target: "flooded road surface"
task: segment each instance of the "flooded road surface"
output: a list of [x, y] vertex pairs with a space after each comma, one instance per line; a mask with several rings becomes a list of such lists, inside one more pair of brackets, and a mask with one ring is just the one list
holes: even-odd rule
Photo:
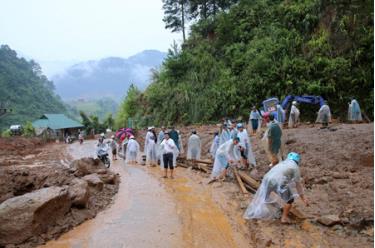
[[[166, 192], [160, 182], [141, 168], [136, 166], [125, 166], [122, 159], [115, 161], [110, 168], [121, 175], [121, 181], [118, 194], [115, 196], [114, 203], [108, 206], [108, 208], [98, 214], [94, 219], [87, 221], [65, 234], [55, 241], [48, 242], [44, 247], [65, 248], [65, 247], [82, 248], [100, 247], [101, 248], [109, 247], [113, 248], [130, 247], [179, 247], [183, 244], [181, 224], [177, 214], [174, 202], [170, 195]], [[74, 158], [86, 157], [95, 155], [95, 143], [88, 141], [81, 146], [75, 143], [69, 146], [69, 151]]]
[[[123, 160], [117, 160], [110, 168], [121, 175], [121, 181], [118, 194], [115, 196], [114, 203], [105, 210], [99, 213], [95, 218], [84, 223], [60, 237], [57, 241], [52, 241], [42, 247], [52, 247], [59, 248], [72, 247], [76, 248], [87, 247], [142, 247], [213, 247], [217, 248], [238, 247], [249, 247], [245, 240], [239, 239], [232, 227], [228, 218], [213, 200], [205, 185], [198, 185], [183, 175], [183, 169], [177, 168], [175, 179], [160, 179], [161, 171], [159, 167], [150, 168], [138, 165], [124, 165]], [[74, 158], [94, 156], [94, 142], [87, 142], [81, 146], [74, 144], [69, 147], [69, 151]]]

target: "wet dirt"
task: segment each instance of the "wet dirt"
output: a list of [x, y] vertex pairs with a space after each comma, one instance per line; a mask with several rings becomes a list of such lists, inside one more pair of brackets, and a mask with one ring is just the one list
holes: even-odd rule
[[[44, 247], [220, 247], [248, 247], [248, 241], [234, 230], [231, 221], [225, 213], [215, 202], [212, 197], [211, 189], [178, 172], [185, 172], [179, 168], [174, 179], [167, 179], [161, 178], [162, 170], [158, 167], [147, 167], [139, 165], [125, 165], [122, 160], [118, 160], [111, 166], [113, 170], [121, 175], [121, 181], [119, 191], [110, 207], [97, 215], [95, 219], [90, 220], [61, 236], [58, 240], [49, 242]], [[82, 156], [90, 156], [90, 145], [86, 144], [87, 149], [81, 150], [80, 154], [75, 154], [72, 149], [73, 157]]]
[[[76, 175], [77, 169], [72, 162], [73, 158], [67, 153], [66, 148], [71, 145], [52, 143], [45, 143], [36, 138], [27, 139], [22, 137], [0, 139], [1, 154], [0, 159], [0, 204], [6, 200], [17, 196], [21, 197], [25, 194], [53, 186], [70, 187], [75, 180], [80, 178], [84, 175]], [[16, 241], [17, 245], [6, 244], [5, 247], [35, 247], [61, 235], [63, 233], [86, 220], [92, 218], [112, 201], [113, 195], [117, 193], [118, 184], [115, 179], [114, 182], [106, 181], [100, 191], [90, 187], [88, 201], [86, 207], [77, 207], [72, 205], [64, 218], [50, 226], [42, 233], [35, 235], [24, 241]], [[98, 164], [94, 166], [103, 173], [99, 176], [116, 179], [116, 176], [110, 173], [103, 167]], [[81, 163], [85, 164], [85, 161], [74, 161]], [[89, 174], [94, 171], [88, 171]]]
[[[61, 236], [58, 240], [49, 242], [42, 247], [106, 247], [181, 247], [181, 243], [183, 245], [181, 223], [175, 210], [175, 205], [171, 196], [165, 192], [162, 184], [155, 178], [142, 169], [135, 166], [125, 166], [123, 160], [117, 160], [111, 165], [111, 169], [115, 172], [120, 174], [121, 181], [118, 193], [115, 197], [112, 205], [102, 212], [97, 215], [95, 219], [89, 220], [65, 234]], [[93, 156], [94, 147], [94, 143], [89, 141], [84, 143], [81, 147], [70, 147], [69, 151], [75, 158]]]
[[[176, 175], [174, 179], [162, 179], [167, 191], [171, 193], [176, 203], [177, 212], [182, 222], [182, 233], [184, 242], [184, 246], [180, 247], [229, 247], [248, 247], [248, 242], [243, 236], [238, 234], [234, 228], [230, 219], [215, 201], [212, 196], [213, 192], [200, 177], [195, 178], [182, 168], [176, 168]], [[158, 168], [150, 168], [150, 171], [156, 176], [161, 175], [161, 170]]]
[[[304, 125], [296, 129], [284, 129], [286, 154], [291, 151], [299, 152], [302, 156], [301, 172], [306, 187], [305, 194], [311, 203], [309, 207], [305, 207], [300, 200], [297, 200], [295, 206], [307, 216], [307, 220], [294, 220], [296, 224], [288, 225], [282, 225], [278, 220], [272, 221], [259, 221], [253, 220], [247, 222], [247, 230], [240, 229], [251, 238], [250, 242], [255, 247], [373, 247], [374, 242], [373, 225], [374, 178], [373, 165], [374, 134], [373, 123], [369, 124], [336, 124], [330, 129], [320, 129], [320, 126]], [[240, 194], [236, 183], [233, 179], [232, 182], [216, 183], [212, 187], [214, 199], [220, 196], [224, 201], [220, 200], [216, 201], [228, 216], [232, 216], [244, 212], [252, 197], [245, 198]], [[208, 150], [213, 138], [213, 133], [219, 128], [212, 126], [196, 126], [179, 128], [186, 148], [186, 142], [192, 129], [196, 129], [202, 140], [202, 153]], [[258, 170], [257, 175], [261, 178], [269, 169], [269, 163], [261, 143], [261, 135], [251, 137], [253, 150], [257, 160]], [[341, 223], [330, 227], [319, 224], [316, 219], [329, 214], [339, 216]], [[193, 172], [204, 178], [206, 174]], [[230, 189], [237, 186], [237, 191]], [[209, 158], [207, 152], [204, 157]]]

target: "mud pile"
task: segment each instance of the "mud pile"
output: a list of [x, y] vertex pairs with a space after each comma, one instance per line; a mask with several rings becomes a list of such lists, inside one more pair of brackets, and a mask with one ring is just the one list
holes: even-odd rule
[[[307, 220], [295, 220], [295, 224], [287, 226], [280, 224], [279, 220], [271, 221], [249, 221], [247, 234], [252, 241], [251, 243], [257, 247], [373, 247], [373, 203], [374, 199], [373, 184], [374, 179], [373, 168], [374, 161], [373, 146], [373, 124], [336, 124], [329, 129], [320, 129], [321, 126], [305, 125], [295, 129], [283, 129], [285, 144], [285, 156], [288, 152], [295, 151], [302, 155], [301, 171], [306, 188], [305, 193], [311, 204], [307, 208], [297, 199], [295, 206], [307, 216]], [[213, 196], [218, 199], [217, 203], [231, 216], [242, 215], [253, 196], [245, 199], [238, 189], [234, 194], [235, 180], [212, 185]], [[213, 137], [213, 133], [219, 129], [215, 124], [208, 126], [193, 126], [178, 128], [181, 132], [185, 153], [187, 149], [187, 142], [192, 130], [196, 130], [202, 141], [202, 158], [210, 158], [208, 153]], [[261, 134], [250, 137], [257, 162], [257, 174], [260, 180], [269, 169], [268, 160], [261, 142]], [[181, 169], [176, 172], [186, 175], [197, 174], [204, 177], [209, 177], [204, 173]], [[237, 218], [234, 222], [238, 222]]]
[[[9, 161], [16, 160], [18, 156], [30, 156], [20, 163], [13, 165], [0, 166], [0, 220], [1, 224], [0, 231], [0, 247], [34, 247], [56, 237], [86, 220], [92, 218], [112, 201], [113, 195], [117, 192], [119, 181], [118, 176], [106, 168], [99, 159], [85, 158], [71, 162], [61, 160], [65, 155], [65, 145], [56, 145], [46, 146], [34, 140], [25, 140], [24, 144], [35, 146], [34, 154], [27, 154], [23, 152], [12, 150], [20, 148], [21, 144], [12, 144], [13, 139], [5, 141], [0, 139], [0, 143], [9, 151], [3, 152], [2, 159]], [[41, 156], [30, 157], [35, 154], [45, 154]], [[31, 149], [24, 147], [26, 151]], [[17, 143], [21, 140], [16, 138]], [[36, 161], [43, 163], [32, 163]], [[49, 159], [54, 157], [54, 161]]]

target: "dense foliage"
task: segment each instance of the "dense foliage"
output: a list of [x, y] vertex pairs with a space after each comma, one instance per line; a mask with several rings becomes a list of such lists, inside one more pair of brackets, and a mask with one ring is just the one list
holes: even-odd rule
[[106, 98], [87, 100], [76, 100], [67, 102], [68, 107], [67, 105], [68, 110], [75, 119], [80, 119], [80, 111], [81, 111], [90, 116], [94, 115], [98, 117], [100, 121], [104, 121], [108, 116], [110, 114], [112, 115], [116, 113], [119, 107], [117, 102], [111, 98], [107, 97], [104, 97]]
[[86, 112], [80, 111], [81, 121], [81, 122], [84, 126], [84, 131], [85, 131], [87, 135], [93, 134], [106, 133], [107, 128], [112, 130], [114, 127], [114, 120], [112, 116], [112, 114], [108, 114], [104, 121], [101, 123], [98, 117], [94, 115], [87, 116]]
[[4, 116], [0, 117], [0, 130], [7, 128], [13, 124], [23, 124], [27, 121], [32, 121], [40, 117], [46, 113], [66, 113], [66, 108], [58, 96], [53, 92], [54, 86], [52, 82], [50, 81], [42, 74], [40, 66], [34, 61], [27, 61], [23, 58], [19, 58], [14, 50], [5, 45], [0, 46], [0, 103], [13, 110], [12, 112]]
[[153, 83], [135, 99], [125, 101], [129, 105], [122, 116], [139, 118], [140, 123], [145, 118], [151, 119], [154, 124], [183, 123], [200, 123], [218, 119], [223, 116], [247, 116], [252, 105], [259, 105], [264, 99], [275, 96], [282, 100], [286, 95], [320, 95], [327, 99], [335, 117], [345, 117], [350, 96], [357, 98], [365, 112], [371, 117], [373, 112], [373, 1], [365, 0], [308, 0], [288, 1], [262, 0], [244, 1], [231, 5], [230, 11], [223, 11], [206, 19], [200, 18], [191, 28], [190, 36], [182, 45], [181, 49], [172, 48], [160, 71], [154, 74]]

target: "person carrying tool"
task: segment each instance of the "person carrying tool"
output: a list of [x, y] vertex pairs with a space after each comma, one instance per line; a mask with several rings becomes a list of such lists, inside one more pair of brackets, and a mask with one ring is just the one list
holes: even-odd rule
[[290, 223], [288, 216], [293, 202], [298, 195], [307, 207], [309, 204], [308, 200], [305, 198], [301, 181], [300, 168], [301, 158], [299, 154], [294, 152], [288, 154], [287, 159], [274, 166], [263, 178], [262, 182], [256, 193], [254, 198], [249, 205], [243, 216], [246, 219], [271, 219], [278, 218], [280, 207], [282, 207], [282, 211], [281, 222], [286, 224]]

